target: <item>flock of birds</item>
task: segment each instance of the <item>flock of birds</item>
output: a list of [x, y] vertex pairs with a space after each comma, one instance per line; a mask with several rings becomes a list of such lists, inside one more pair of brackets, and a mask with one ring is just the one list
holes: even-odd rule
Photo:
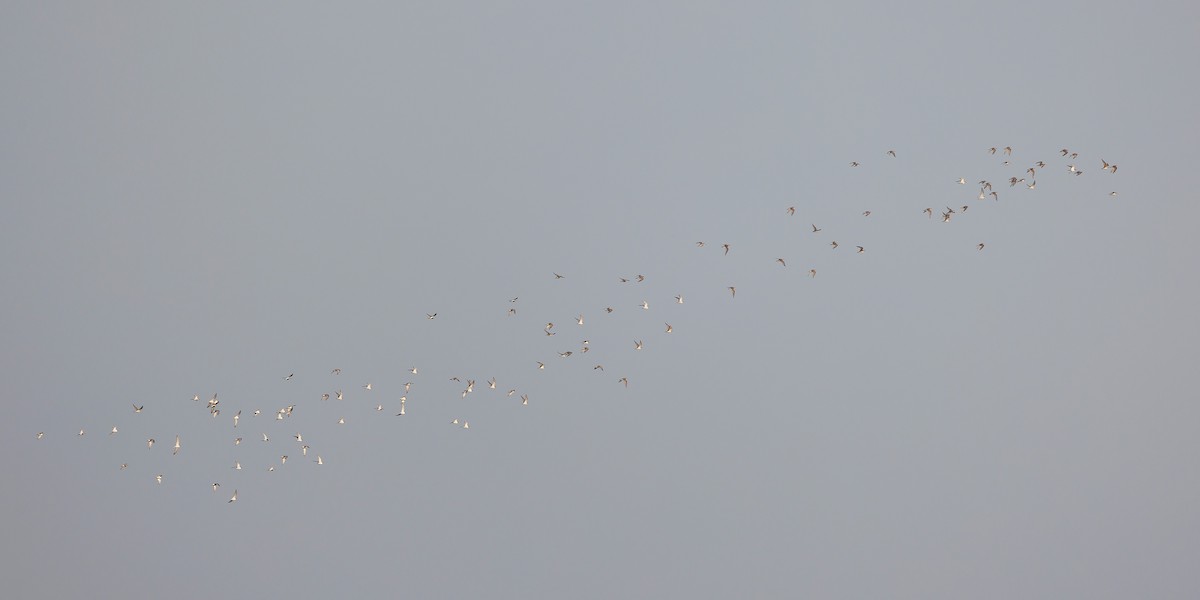
[[[264, 429], [295, 431], [284, 426], [296, 411], [308, 408], [290, 404], [265, 413], [261, 408], [224, 408], [216, 392], [202, 404], [200, 394], [191, 395], [191, 401], [203, 409], [211, 419], [219, 419], [225, 409], [229, 425], [226, 442], [240, 448], [248, 437], [260, 445], [274, 444], [276, 448], [281, 442]], [[298, 453], [301, 458], [317, 468], [326, 464], [322, 454], [312, 450], [302, 432], [284, 433], [283, 448], [266, 465], [260, 461], [248, 466], [272, 472], [287, 465], [290, 458]], [[1007, 178], [1008, 187], [1035, 191], [1037, 184], [1036, 177], [1047, 169], [1059, 168], [1068, 175], [1078, 177], [1084, 172], [1077, 161], [1080, 154], [1063, 147], [1057, 154], [1066, 164], [1061, 167], [1050, 167], [1043, 160], [1033, 162], [1019, 174]], [[530, 396], [518, 387], [500, 389], [497, 377], [473, 378], [454, 376], [449, 379], [460, 398], [466, 399], [479, 388], [526, 406], [530, 404]], [[329, 389], [311, 400], [324, 403], [345, 401], [347, 394], [343, 386], [336, 384], [343, 370], [335, 367], [329, 373], [333, 381]], [[967, 213], [971, 205], [945, 206], [943, 211], [927, 206], [921, 213], [931, 220], [936, 209], [942, 223], [949, 223], [957, 216]], [[402, 383], [403, 394], [394, 402], [388, 401], [397, 418], [408, 414], [408, 397], [416, 383], [410, 380]], [[982, 179], [977, 181], [979, 188], [975, 201], [999, 201], [1000, 192], [991, 180]], [[560, 360], [588, 354], [594, 349], [591, 340], [584, 339], [571, 349], [556, 351]], [[170, 446], [171, 456], [176, 457], [190, 448], [181, 435], [173, 434], [173, 442]], [[1013, 153], [1013, 148], [988, 148], [987, 153], [1004, 157], [1003, 166], [1013, 167], [1009, 159]], [[552, 339], [563, 330], [551, 320], [540, 329], [546, 338]], [[455, 417], [448, 422], [451, 426], [465, 430], [470, 430], [470, 421], [464, 417]], [[642, 283], [647, 277], [639, 274], [630, 278], [618, 277], [619, 284]], [[1117, 171], [1117, 165], [1100, 159], [1100, 170], [1114, 175]], [[159, 486], [170, 479], [162, 472], [146, 471]], [[518, 296], [510, 299], [507, 314], [513, 318], [517, 315]], [[146, 452], [155, 452], [157, 438], [152, 435], [145, 439]], [[375, 387], [370, 381], [358, 385], [364, 397], [372, 393]], [[630, 345], [633, 351], [641, 351], [645, 346], [644, 339], [632, 339]], [[106, 435], [111, 438], [125, 435], [118, 425], [113, 425]], [[132, 413], [140, 416], [146, 409], [146, 404], [132, 403]], [[612, 380], [627, 389], [630, 384], [628, 376], [622, 375]], [[119, 462], [119, 471], [125, 471], [139, 460], [131, 457], [129, 462]], [[581, 313], [573, 319], [576, 327], [585, 328], [585, 315]], [[728, 256], [734, 248], [731, 243], [721, 243], [722, 256]], [[407, 370], [412, 379], [420, 379], [420, 370], [415, 365]], [[651, 310], [649, 300], [643, 300], [634, 307], [643, 311]], [[222, 487], [222, 482], [214, 481], [207, 484], [215, 495]], [[237, 472], [243, 471], [243, 463], [239, 458], [228, 469]], [[664, 321], [662, 332], [668, 334], [674, 333], [674, 325]], [[811, 235], [821, 234], [825, 229], [811, 222]], [[375, 412], [381, 414], [385, 411], [384, 401], [375, 401]], [[239, 500], [236, 486], [226, 502], [231, 504]], [[673, 296], [674, 304], [684, 304], [686, 297], [681, 293]], [[773, 260], [782, 268], [788, 268], [787, 259], [778, 257]], [[794, 217], [797, 211], [794, 205], [783, 210], [788, 217]], [[731, 299], [737, 296], [737, 286], [729, 285], [727, 290]], [[828, 246], [836, 252], [843, 244], [831, 239]], [[539, 371], [547, 368], [547, 359], [534, 362]], [[967, 178], [961, 177], [947, 184], [967, 185]], [[605, 372], [604, 364], [597, 362], [592, 367], [592, 371]], [[82, 438], [87, 435], [87, 427], [81, 427], [75, 436]], [[43, 431], [37, 431], [35, 440], [42, 440], [49, 436]], [[854, 245], [856, 254], [867, 252], [863, 245]], [[282, 377], [283, 382], [291, 382], [296, 374], [292, 373]], [[554, 280], [566, 279], [567, 275], [552, 272]], [[340, 426], [347, 424], [344, 416], [339, 416], [335, 423]], [[424, 314], [427, 320], [438, 318], [438, 312]], [[708, 247], [705, 241], [695, 241], [694, 246], [698, 248]], [[816, 278], [817, 270], [813, 268], [806, 271], [809, 277]], [[616, 311], [615, 307], [608, 306], [603, 309], [608, 315]], [[861, 211], [863, 218], [871, 218], [872, 210]], [[987, 246], [983, 241], [974, 246], [980, 252]], [[897, 158], [896, 152], [888, 149], [886, 156]], [[849, 163], [852, 168], [862, 167], [858, 161]], [[254, 433], [243, 436], [252, 426]], [[433, 394], [448, 393], [439, 390]]]

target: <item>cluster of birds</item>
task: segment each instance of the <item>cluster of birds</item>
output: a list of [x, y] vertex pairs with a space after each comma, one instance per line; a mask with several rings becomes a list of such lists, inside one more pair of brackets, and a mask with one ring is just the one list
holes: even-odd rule
[[[271, 434], [261, 430], [273, 426], [278, 427], [292, 417], [297, 408], [296, 403], [277, 408], [262, 424], [263, 411], [259, 408], [239, 408], [232, 414], [228, 439], [235, 446], [241, 446], [244, 438], [239, 434], [246, 429], [243, 411], [250, 410], [247, 416], [259, 423], [260, 444], [272, 444]], [[309, 459], [311, 449], [300, 432], [289, 435], [292, 450], [284, 449], [277, 459], [279, 468], [285, 466], [293, 452], [297, 452], [314, 466], [324, 466], [324, 457], [315, 451]], [[1028, 177], [1011, 176], [1008, 180], [1010, 189], [1022, 184], [1026, 190], [1036, 190], [1036, 176], [1047, 168], [1047, 163], [1040, 160], [1031, 163], [1021, 174]], [[501, 391], [495, 376], [484, 379], [480, 388], [494, 391], [501, 398], [519, 397], [519, 406], [528, 406], [531, 398], [516, 387]], [[477, 379], [452, 376], [447, 380], [459, 387], [457, 394], [464, 400], [476, 391]], [[592, 353], [593, 345], [588, 338], [569, 349], [555, 351], [561, 360]], [[991, 181], [981, 178], [976, 200], [999, 201], [999, 193]], [[1072, 161], [1065, 166], [1066, 172], [1080, 177], [1084, 172], [1076, 162], [1080, 155], [1064, 147], [1058, 153], [1060, 158]], [[408, 397], [415, 385], [413, 381], [406, 381], [396, 404], [395, 417], [404, 417], [407, 413]], [[347, 394], [336, 382], [331, 391], [322, 392], [319, 397], [321, 403], [343, 401]], [[203, 406], [211, 418], [218, 419], [222, 413], [221, 402], [215, 392]], [[949, 223], [955, 216], [967, 213], [970, 203], [939, 211], [942, 223]], [[553, 321], [547, 321], [541, 329], [545, 339], [552, 340], [562, 331]], [[638, 274], [632, 277], [617, 277], [620, 284], [641, 284], [648, 278], [644, 275]], [[470, 423], [465, 416], [452, 418], [449, 425], [465, 430], [470, 430]], [[988, 154], [1012, 157], [1013, 147], [1007, 146], [1000, 149], [993, 147], [987, 150]], [[185, 447], [179, 435], [175, 435], [170, 455], [178, 456]], [[630, 348], [637, 353], [645, 348], [645, 336], [631, 340]], [[518, 296], [508, 300], [507, 314], [513, 317], [517, 315]], [[1117, 170], [1117, 165], [1101, 159], [1101, 170], [1114, 175]], [[611, 380], [627, 389], [631, 383], [627, 375]], [[579, 312], [574, 320], [576, 327], [585, 328], [585, 314]], [[158, 441], [152, 435], [145, 440], [146, 449], [151, 452]], [[733, 244], [721, 243], [722, 256], [728, 256], [733, 250]], [[663, 322], [662, 334], [671, 334], [676, 330], [670, 322]], [[376, 387], [367, 381], [360, 386], [365, 395], [371, 393]], [[644, 299], [633, 308], [650, 311], [650, 301]], [[533, 361], [538, 371], [547, 369], [547, 359]], [[336, 381], [340, 379], [343, 369], [333, 368], [329, 374]], [[121, 435], [120, 427], [113, 425], [108, 433], [109, 438]], [[154, 481], [161, 485], [166, 478], [163, 473], [153, 472]], [[673, 295], [673, 304], [682, 305], [685, 301], [684, 294]], [[407, 370], [414, 379], [419, 378], [420, 370], [415, 365]], [[132, 407], [134, 414], [141, 414], [147, 406], [134, 403]], [[242, 460], [236, 460], [230, 468], [235, 471], [243, 471]], [[727, 290], [731, 299], [737, 296], [737, 286], [729, 285]], [[604, 373], [605, 366], [597, 361], [590, 370]], [[811, 234], [820, 234], [825, 230], [816, 224], [811, 224]], [[932, 220], [934, 207], [926, 207], [921, 213]], [[375, 404], [375, 413], [383, 413], [385, 409], [383, 400]], [[785, 269], [789, 263], [781, 256], [773, 261]], [[841, 246], [837, 240], [830, 240], [829, 247], [836, 252]], [[785, 208], [786, 216], [796, 216], [796, 206]], [[235, 503], [239, 496], [235, 488], [227, 503]], [[273, 458], [265, 469], [272, 473], [277, 467]], [[426, 320], [434, 320], [439, 316], [437, 312], [425, 313]], [[856, 254], [866, 253], [864, 245], [854, 245]], [[554, 280], [566, 279], [567, 275], [553, 271]], [[605, 314], [612, 314], [618, 309], [607, 305], [603, 310]], [[294, 381], [295, 372], [282, 378], [284, 383]], [[211, 482], [214, 495], [221, 487], [221, 482]], [[806, 274], [813, 279], [817, 276], [817, 270], [811, 267]], [[120, 462], [119, 469], [123, 472], [129, 468], [129, 462]], [[335, 422], [339, 425], [346, 425], [345, 417], [341, 415]], [[39, 430], [35, 439], [42, 440], [48, 434]], [[862, 217], [871, 218], [872, 210], [862, 210]], [[706, 248], [705, 241], [695, 241], [696, 248]], [[76, 435], [81, 438], [86, 435], [86, 429], [81, 427]], [[884, 154], [894, 159], [898, 155], [893, 149]], [[966, 185], [967, 179], [961, 176], [954, 183]], [[193, 394], [190, 400], [200, 403], [200, 394]], [[980, 241], [975, 248], [982, 251], [987, 245]], [[862, 164], [854, 160], [849, 166], [857, 168]], [[1012, 167], [1006, 157], [1002, 164]]]

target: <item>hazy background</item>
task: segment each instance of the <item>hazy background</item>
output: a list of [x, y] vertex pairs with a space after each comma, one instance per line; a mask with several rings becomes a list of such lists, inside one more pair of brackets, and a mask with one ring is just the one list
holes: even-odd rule
[[[5, 469], [0, 570], [9, 597], [322, 597], [605, 598], [790, 597], [835, 598], [1194, 598], [1200, 585], [1195, 370], [1199, 330], [1194, 173], [1200, 12], [1192, 3], [1101, 2], [801, 6], [797, 3], [634, 2], [324, 3], [20, 3], [0, 4], [0, 392], [9, 411], [0, 424]], [[1037, 190], [1006, 184], [1040, 159]], [[976, 200], [980, 179], [993, 181], [1000, 200]], [[219, 419], [190, 398], [220, 395]], [[966, 204], [972, 207], [944, 225], [936, 214]], [[452, 376], [478, 381], [465, 400]], [[297, 408], [282, 424], [271, 416], [289, 403]], [[394, 416], [409, 380], [406, 417]], [[297, 431], [314, 450], [300, 458]], [[344, 402], [319, 400], [341, 388]]]

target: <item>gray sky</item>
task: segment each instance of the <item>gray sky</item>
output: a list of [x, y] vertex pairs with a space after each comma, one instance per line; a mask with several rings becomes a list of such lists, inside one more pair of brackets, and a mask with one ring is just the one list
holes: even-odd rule
[[[5, 211], [0, 223], [0, 388], [11, 414], [0, 422], [6, 484], [0, 573], [13, 597], [378, 596], [492, 598], [732, 597], [927, 598], [1194, 598], [1200, 549], [1195, 392], [1187, 392], [1199, 335], [1195, 195], [1188, 180], [1196, 139], [1198, 9], [1187, 3], [1096, 2], [801, 7], [798, 3], [362, 3], [353, 8], [329, 3], [6, 3], [0, 7], [0, 193]], [[1036, 190], [1006, 182], [1040, 159]], [[220, 396], [218, 419], [190, 398]], [[993, 182], [999, 200], [976, 198], [983, 179]], [[466, 399], [452, 376], [478, 381]], [[292, 403], [294, 415], [280, 423], [271, 415]], [[297, 431], [314, 450], [301, 458]], [[407, 380], [406, 416], [396, 417]]]

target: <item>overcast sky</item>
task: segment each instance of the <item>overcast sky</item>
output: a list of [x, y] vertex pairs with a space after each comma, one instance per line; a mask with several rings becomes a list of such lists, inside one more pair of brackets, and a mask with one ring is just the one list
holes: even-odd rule
[[[1194, 374], [1200, 333], [1195, 170], [1200, 9], [1187, 2], [932, 3], [814, 6], [788, 2], [58, 3], [16, 1], [0, 5], [0, 310], [0, 390], [9, 413], [0, 423], [5, 472], [0, 571], [10, 597], [817, 598], [1193, 598], [1200, 587], [1200, 483]], [[986, 179], [998, 197], [977, 198]]]

